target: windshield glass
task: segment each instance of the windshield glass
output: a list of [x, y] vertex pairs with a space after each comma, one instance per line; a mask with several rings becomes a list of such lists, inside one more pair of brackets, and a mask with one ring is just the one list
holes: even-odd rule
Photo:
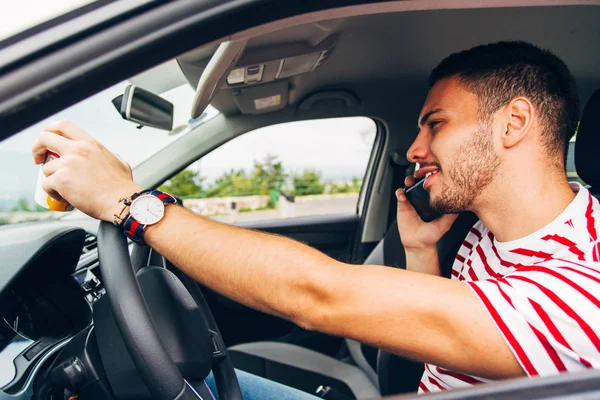
[[112, 99], [124, 93], [125, 87], [131, 83], [126, 81], [111, 87], [39, 123], [0, 143], [0, 184], [4, 189], [0, 195], [0, 225], [57, 218], [66, 213], [49, 212], [34, 201], [34, 197], [39, 167], [33, 164], [31, 149], [33, 143], [39, 134], [49, 122], [61, 119], [72, 120], [93, 135], [110, 150], [116, 153], [134, 168], [142, 162], [172, 142], [180, 138], [200, 123], [204, 122], [218, 114], [217, 110], [210, 106], [202, 117], [189, 122], [190, 111], [193, 103], [194, 91], [187, 83], [159, 95], [174, 104], [174, 130], [175, 134], [147, 127], [139, 129], [137, 125], [123, 119], [112, 103]]
[[47, 21], [94, 2], [94, 0], [19, 0], [18, 3], [14, 1], [0, 1], [0, 41]]

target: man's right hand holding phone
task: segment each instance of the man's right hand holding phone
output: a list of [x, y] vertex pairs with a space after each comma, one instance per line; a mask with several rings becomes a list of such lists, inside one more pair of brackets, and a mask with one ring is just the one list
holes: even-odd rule
[[[436, 275], [440, 275], [439, 263], [436, 245], [439, 240], [450, 228], [458, 216], [457, 214], [446, 214], [430, 222], [423, 221], [405, 195], [403, 189], [397, 189], [396, 196], [398, 201], [397, 214], [397, 223], [400, 235], [401, 241], [404, 247], [406, 255], [406, 264], [407, 270]], [[411, 187], [416, 183], [417, 179], [413, 176], [409, 176], [405, 178], [405, 187]]]

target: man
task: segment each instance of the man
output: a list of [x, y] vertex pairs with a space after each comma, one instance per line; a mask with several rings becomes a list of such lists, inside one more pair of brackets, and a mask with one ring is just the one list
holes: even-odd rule
[[[429, 93], [418, 120], [419, 132], [407, 155], [410, 161], [421, 164], [415, 178], [427, 176], [424, 186], [430, 193], [432, 206], [446, 215], [431, 223], [422, 222], [399, 189], [398, 193], [398, 226], [406, 253], [407, 271], [379, 266], [351, 266], [334, 260], [306, 246], [288, 239], [219, 224], [175, 206], [166, 206], [165, 217], [138, 236], [194, 278], [218, 292], [248, 306], [290, 320], [303, 327], [357, 340], [427, 363], [419, 391], [435, 391], [506, 378], [553, 374], [600, 366], [600, 327], [598, 291], [600, 287], [595, 213], [600, 209], [598, 203], [582, 185], [569, 186], [564, 171], [566, 147], [576, 128], [579, 106], [575, 83], [565, 64], [552, 54], [523, 42], [503, 42], [479, 47], [449, 56], [431, 73]], [[118, 200], [144, 189], [132, 182], [130, 168], [76, 125], [65, 121], [51, 124], [32, 147], [35, 163], [41, 163], [49, 150], [62, 157], [43, 166], [45, 191], [96, 218], [112, 222], [122, 206]], [[473, 210], [481, 220], [472, 228], [457, 255], [450, 280], [441, 277], [435, 244], [453, 223], [458, 212]], [[104, 165], [101, 171], [91, 165]]]

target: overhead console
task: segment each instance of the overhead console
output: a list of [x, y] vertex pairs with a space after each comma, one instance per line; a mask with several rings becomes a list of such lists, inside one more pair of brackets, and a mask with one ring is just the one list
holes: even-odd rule
[[[227, 53], [223, 43], [216, 52], [212, 49], [202, 49], [184, 55], [177, 59], [181, 69], [190, 83], [197, 88], [197, 97], [202, 106], [221, 92], [227, 92], [233, 99], [238, 109], [245, 114], [260, 114], [277, 110], [287, 106], [288, 100], [289, 82], [296, 76], [314, 71], [326, 61], [335, 47], [337, 37], [333, 35], [315, 45], [305, 42], [277, 43], [253, 47], [250, 41], [238, 56], [234, 58], [234, 65], [223, 69], [221, 77], [216, 76], [214, 65], [218, 65], [216, 57]], [[207, 81], [217, 82], [219, 87], [202, 91], [200, 87]], [[192, 116], [199, 113], [199, 109], [193, 109]], [[209, 93], [209, 100], [206, 95], [202, 98], [203, 93]], [[226, 42], [233, 49], [234, 43]]]
[[313, 71], [325, 61], [334, 47], [335, 38], [330, 38], [317, 46], [313, 47], [305, 43], [297, 43], [281, 44], [270, 47], [246, 49], [236, 66], [229, 74], [226, 80], [227, 85], [231, 88], [240, 87], [262, 83], [267, 83]]

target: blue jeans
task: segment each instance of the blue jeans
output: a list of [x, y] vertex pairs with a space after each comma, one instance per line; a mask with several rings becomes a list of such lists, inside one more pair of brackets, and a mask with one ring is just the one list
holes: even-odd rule
[[[320, 398], [288, 386], [236, 369], [236, 374], [239, 382], [243, 400], [315, 400]], [[219, 400], [218, 394], [214, 377], [212, 372], [206, 377], [206, 382], [217, 400]]]

